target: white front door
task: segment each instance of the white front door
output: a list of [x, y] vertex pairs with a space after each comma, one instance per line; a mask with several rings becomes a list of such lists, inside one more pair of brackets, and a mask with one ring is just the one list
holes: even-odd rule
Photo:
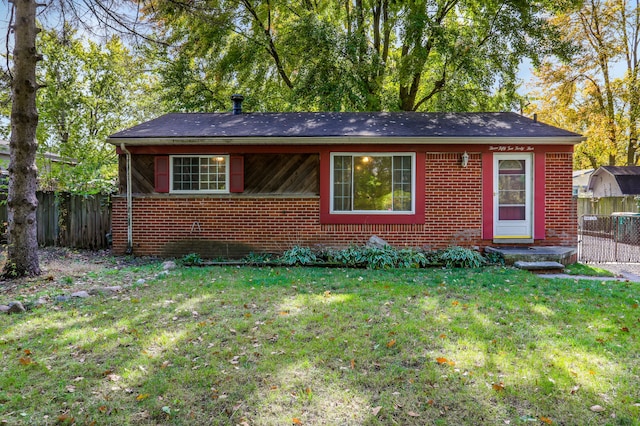
[[494, 239], [533, 239], [532, 222], [532, 154], [494, 154]]

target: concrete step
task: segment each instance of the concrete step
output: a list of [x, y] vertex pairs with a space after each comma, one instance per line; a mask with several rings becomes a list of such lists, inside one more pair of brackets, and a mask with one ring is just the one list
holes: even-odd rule
[[564, 265], [558, 262], [552, 261], [534, 261], [530, 262], [526, 261], [516, 261], [513, 265], [517, 268], [533, 272], [540, 273], [555, 273], [560, 272], [564, 269]]
[[544, 246], [521, 247], [513, 246], [502, 246], [500, 247], [486, 247], [484, 252], [491, 253], [498, 253], [502, 255], [507, 265], [514, 265], [516, 261], [533, 262], [541, 262], [545, 261], [557, 262], [566, 265], [576, 262], [576, 247]]

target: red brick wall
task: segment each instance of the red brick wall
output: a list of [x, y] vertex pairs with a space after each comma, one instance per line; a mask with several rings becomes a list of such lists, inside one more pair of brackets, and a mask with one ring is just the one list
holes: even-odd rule
[[546, 216], [545, 239], [539, 243], [546, 245], [577, 246], [577, 203], [572, 194], [572, 153], [546, 153], [546, 171], [545, 175], [546, 197], [545, 203], [546, 207]]
[[[196, 251], [205, 257], [230, 256], [241, 256], [251, 251], [281, 252], [295, 245], [310, 246], [322, 245], [336, 247], [365, 243], [371, 235], [377, 235], [395, 246], [442, 248], [453, 245], [482, 247], [493, 243], [489, 240], [482, 240], [482, 170], [480, 153], [470, 153], [469, 165], [465, 168], [460, 167], [460, 152], [427, 153], [425, 160], [425, 224], [320, 224], [320, 197], [280, 197], [239, 195], [207, 196], [148, 195], [133, 197], [133, 252], [137, 255], [179, 256]], [[547, 239], [537, 242], [546, 245], [576, 245], [575, 205], [571, 196], [571, 153], [549, 153], [546, 158]], [[113, 251], [122, 254], [127, 247], [126, 197], [116, 197], [113, 201]], [[571, 213], [567, 213], [567, 205], [571, 205]]]

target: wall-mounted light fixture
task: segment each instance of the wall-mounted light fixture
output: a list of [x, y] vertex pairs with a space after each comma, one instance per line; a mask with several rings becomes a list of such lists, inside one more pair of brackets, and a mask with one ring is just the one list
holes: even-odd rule
[[469, 155], [466, 151], [462, 154], [461, 159], [461, 166], [464, 167], [462, 168], [467, 167], [469, 159]]

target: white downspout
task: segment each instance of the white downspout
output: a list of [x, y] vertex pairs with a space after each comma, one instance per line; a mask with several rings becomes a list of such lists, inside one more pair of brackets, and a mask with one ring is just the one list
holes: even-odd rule
[[129, 255], [133, 253], [133, 222], [132, 199], [131, 176], [132, 175], [131, 168], [131, 154], [126, 148], [124, 143], [121, 143], [120, 147], [122, 151], [126, 154], [126, 179], [127, 201], [127, 248], [125, 253]]

